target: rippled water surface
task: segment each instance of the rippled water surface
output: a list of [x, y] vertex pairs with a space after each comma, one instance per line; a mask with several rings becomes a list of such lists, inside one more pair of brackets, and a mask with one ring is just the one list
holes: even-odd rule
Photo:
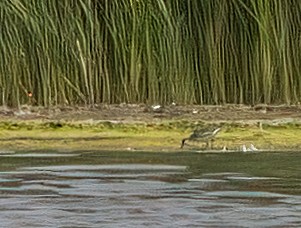
[[185, 153], [105, 152], [91, 152], [84, 151], [64, 154], [57, 152], [53, 153], [42, 151], [23, 153], [2, 153], [0, 157], [1, 161], [0, 170], [0, 215], [1, 227], [185, 227], [301, 227], [301, 152], [295, 153], [284, 152], [280, 153], [223, 153], [219, 154], [211, 153]]

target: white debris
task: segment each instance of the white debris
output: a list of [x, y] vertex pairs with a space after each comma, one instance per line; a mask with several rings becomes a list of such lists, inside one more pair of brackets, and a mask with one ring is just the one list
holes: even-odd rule
[[242, 151], [244, 152], [248, 152], [247, 151], [246, 145], [243, 145], [242, 147]]
[[249, 148], [246, 147], [246, 145], [242, 145], [241, 151], [242, 150], [244, 152], [249, 152], [258, 151], [258, 149], [252, 144], [251, 143]]
[[153, 105], [152, 108], [153, 110], [157, 110], [161, 108], [161, 105]]
[[265, 109], [267, 108], [263, 109], [262, 108], [261, 113], [266, 114], [267, 113], [267, 109]]
[[258, 151], [258, 150], [252, 143], [250, 146], [250, 150], [253, 151]]
[[20, 116], [29, 115], [32, 113], [28, 110], [24, 110], [26, 111], [20, 110], [15, 112], [14, 113], [15, 116]]
[[199, 113], [198, 112], [198, 110], [193, 109], [192, 113], [195, 114]]
[[226, 152], [227, 151], [227, 147], [225, 145], [222, 150], [222, 152]]

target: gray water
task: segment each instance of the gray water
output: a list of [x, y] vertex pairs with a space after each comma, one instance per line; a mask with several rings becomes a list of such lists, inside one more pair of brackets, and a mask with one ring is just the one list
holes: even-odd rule
[[7, 227], [301, 227], [301, 152], [263, 153], [223, 153], [219, 154], [209, 153], [204, 154], [187, 152], [177, 153], [163, 153], [79, 151], [65, 154], [57, 152], [37, 151], [22, 153], [2, 153], [0, 157], [1, 161], [0, 170], [0, 227]]

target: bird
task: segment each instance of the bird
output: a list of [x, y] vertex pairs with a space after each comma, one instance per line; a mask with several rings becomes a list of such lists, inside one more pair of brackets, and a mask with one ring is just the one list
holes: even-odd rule
[[[209, 130], [208, 128], [206, 129], [198, 129], [194, 130], [194, 132], [187, 138], [182, 139], [182, 143], [180, 148], [183, 148], [185, 144], [185, 141], [189, 140], [190, 141], [201, 141], [206, 142], [206, 148], [210, 147], [209, 146], [209, 143], [210, 141], [213, 142], [215, 137], [217, 134], [221, 129], [222, 128], [216, 128], [212, 130]], [[212, 148], [212, 143], [211, 146]]]

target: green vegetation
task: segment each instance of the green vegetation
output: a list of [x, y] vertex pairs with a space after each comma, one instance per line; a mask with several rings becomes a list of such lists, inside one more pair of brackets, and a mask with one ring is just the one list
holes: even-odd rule
[[[198, 126], [208, 127], [210, 123], [197, 122], [188, 124], [186, 121], [166, 121], [159, 123], [146, 124], [138, 123], [127, 123], [95, 122], [88, 123], [80, 121], [76, 122], [62, 121], [59, 122], [55, 121], [8, 121], [4, 122], [0, 122], [0, 150], [55, 149], [71, 151], [76, 150], [82, 150], [84, 145], [84, 150], [115, 150], [122, 151], [126, 150], [133, 151], [139, 150], [148, 151], [176, 151], [199, 150], [205, 149], [205, 143], [188, 142], [184, 149], [180, 149], [182, 139], [189, 136], [194, 129]], [[223, 129], [218, 134], [214, 143], [214, 151], [221, 151], [224, 146], [233, 151], [238, 151], [243, 144], [249, 146], [253, 144], [259, 148], [265, 150], [298, 150], [301, 148], [300, 139], [301, 135], [300, 124], [285, 124], [277, 126], [269, 125], [264, 125], [262, 129], [253, 124], [221, 123]]]
[[[301, 45], [300, 38], [301, 16], [301, 1], [297, 0], [288, 1], [284, 0], [204, 0], [200, 1], [126, 0], [95, 1], [89, 0], [54, 0], [50, 1], [30, 0], [0, 1], [1, 40], [0, 51], [0, 105], [17, 106], [26, 103], [48, 106], [57, 105], [85, 105], [92, 106], [98, 103], [169, 103], [173, 101], [184, 104], [263, 103], [283, 103], [290, 104], [300, 102], [301, 92]], [[28, 97], [28, 91], [33, 91], [33, 97]]]

